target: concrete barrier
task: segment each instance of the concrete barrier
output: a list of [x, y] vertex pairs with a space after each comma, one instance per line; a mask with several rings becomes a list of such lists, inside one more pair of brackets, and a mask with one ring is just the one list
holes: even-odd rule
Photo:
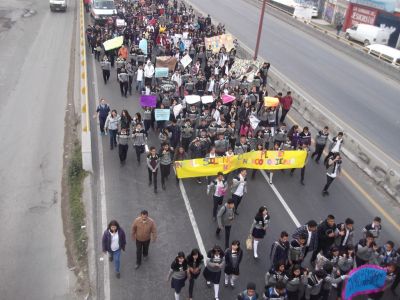
[[400, 169], [399, 164], [376, 147], [349, 126], [335, 116], [329, 111], [288, 79], [277, 70], [271, 67], [268, 78], [268, 83], [274, 90], [284, 92], [291, 91], [294, 102], [292, 107], [308, 122], [317, 128], [322, 128], [327, 125], [334, 136], [340, 131], [344, 132], [345, 143], [343, 148], [343, 153], [392, 197], [400, 203]]
[[84, 15], [84, 10], [83, 1], [80, 1], [79, 14], [79, 21], [80, 19], [79, 28], [79, 43], [80, 71], [80, 88], [81, 110], [81, 140], [82, 162], [83, 169], [92, 173], [93, 169], [92, 160], [91, 139], [90, 120], [88, 94], [86, 50], [85, 22]]

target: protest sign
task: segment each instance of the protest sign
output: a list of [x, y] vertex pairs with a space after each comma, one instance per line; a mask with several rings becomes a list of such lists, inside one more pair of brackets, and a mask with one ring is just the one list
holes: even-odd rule
[[156, 96], [154, 95], [141, 95], [140, 99], [140, 103], [142, 107], [156, 107]]
[[342, 300], [350, 300], [354, 297], [359, 295], [368, 294], [381, 291], [384, 288], [386, 279], [386, 270], [376, 265], [364, 265], [360, 267], [355, 269], [350, 272], [348, 277], [345, 283], [345, 286], [342, 292]]
[[194, 104], [200, 102], [201, 99], [199, 95], [189, 95], [185, 96], [185, 102], [188, 104]]
[[116, 19], [116, 26], [118, 27], [122, 27], [127, 25], [127, 24], [124, 19]]
[[224, 104], [229, 103], [235, 100], [236, 99], [235, 96], [227, 95], [226, 96], [225, 94], [221, 96], [221, 98]]
[[139, 47], [145, 56], [147, 56], [148, 50], [148, 43], [146, 39], [144, 38], [142, 38], [139, 43]]
[[185, 178], [211, 176], [215, 176], [219, 172], [226, 174], [240, 168], [271, 170], [284, 169], [301, 168], [304, 166], [306, 155], [306, 151], [297, 151], [292, 150], [288, 151], [254, 151], [228, 157], [204, 158], [194, 159], [181, 161], [177, 161], [175, 164], [178, 178]]
[[156, 67], [165, 67], [169, 69], [169, 71], [173, 72], [175, 69], [177, 61], [176, 57], [170, 56], [157, 56], [156, 59]]
[[158, 121], [168, 121], [170, 117], [170, 110], [168, 109], [156, 109], [154, 110], [155, 114], [155, 120]]
[[256, 116], [252, 115], [251, 114], [249, 118], [250, 124], [254, 131], [256, 129], [260, 121]]
[[191, 39], [188, 38], [187, 35], [183, 36], [182, 34], [176, 34], [172, 37], [173, 39], [174, 46], [176, 46], [180, 38], [183, 43], [184, 43], [186, 51], [187, 50], [188, 50], [192, 42]]
[[180, 61], [184, 68], [186, 68], [192, 61], [191, 57], [188, 54], [184, 56]]
[[209, 95], [205, 96], [203, 96], [202, 95], [201, 100], [203, 104], [208, 104], [214, 102], [214, 100], [213, 96]]
[[123, 35], [106, 41], [103, 44], [105, 51], [107, 51], [121, 47], [123, 43], [124, 39]]
[[173, 111], [175, 118], [177, 117], [182, 110], [183, 107], [182, 104], [178, 104], [173, 107]]
[[156, 67], [155, 70], [155, 78], [163, 78], [168, 77], [169, 69], [164, 67]]
[[275, 107], [279, 105], [279, 99], [274, 97], [264, 97], [264, 106], [269, 107]]
[[234, 40], [231, 34], [224, 34], [222, 35], [216, 36], [204, 39], [206, 48], [207, 50], [210, 49], [210, 45], [213, 53], [218, 53], [223, 45], [225, 46], [227, 52], [229, 52], [233, 47], [234, 49], [234, 44], [233, 42]]
[[246, 77], [248, 82], [253, 82], [254, 78], [254, 77], [259, 70], [262, 64], [262, 63], [258, 61], [250, 60], [235, 58], [235, 61], [232, 67], [229, 71], [231, 73], [235, 72], [237, 80], [241, 80], [245, 75]]

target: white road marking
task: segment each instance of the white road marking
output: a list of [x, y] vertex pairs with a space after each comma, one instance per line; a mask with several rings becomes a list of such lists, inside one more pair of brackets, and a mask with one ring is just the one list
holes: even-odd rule
[[301, 225], [301, 224], [282, 196], [277, 189], [273, 184], [269, 184], [269, 179], [265, 171], [264, 170], [260, 170], [263, 176], [268, 183], [268, 184], [271, 188], [289, 215], [290, 217], [297, 227], [300, 227]]
[[[99, 175], [100, 187], [101, 209], [101, 220], [102, 228], [107, 228], [107, 214], [105, 184], [105, 174], [104, 169], [103, 150], [102, 141], [101, 137], [98, 141], [99, 165]], [[110, 284], [109, 269], [109, 263], [108, 259], [103, 259], [104, 265], [104, 300], [111, 300]], [[93, 83], [94, 95], [97, 102], [99, 98], [97, 75], [96, 72], [96, 68], [94, 56], [92, 56], [92, 68], [94, 73], [93, 75], [94, 79]], [[96, 130], [93, 130], [92, 132], [99, 135], [99, 128], [100, 127], [96, 126]]]
[[179, 185], [179, 186], [185, 205], [192, 227], [194, 231], [195, 237], [199, 247], [200, 252], [201, 252], [205, 259], [207, 257], [207, 253], [200, 233], [193, 211], [191, 207], [190, 202], [188, 197], [184, 186], [182, 180], [180, 180]]

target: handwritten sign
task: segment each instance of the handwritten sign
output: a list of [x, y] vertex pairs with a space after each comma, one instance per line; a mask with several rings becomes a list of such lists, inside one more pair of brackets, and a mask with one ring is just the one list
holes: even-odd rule
[[170, 117], [170, 110], [168, 109], [155, 109], [155, 120], [158, 121], [168, 121]]
[[192, 61], [191, 57], [188, 54], [184, 56], [180, 61], [184, 68], [186, 68]]
[[234, 49], [234, 44], [233, 42], [234, 40], [231, 34], [224, 34], [222, 35], [221, 35], [203, 39], [205, 40], [205, 45], [207, 50], [211, 48], [212, 52], [214, 53], [218, 53], [223, 45], [225, 46], [227, 52], [229, 52], [233, 47]]
[[355, 269], [354, 269], [349, 273], [349, 277], [346, 281], [345, 286], [342, 293], [342, 300], [350, 300], [354, 297], [360, 295], [372, 293], [381, 291], [385, 285], [386, 275], [386, 271], [385, 269], [375, 265], [364, 265], [360, 267]]

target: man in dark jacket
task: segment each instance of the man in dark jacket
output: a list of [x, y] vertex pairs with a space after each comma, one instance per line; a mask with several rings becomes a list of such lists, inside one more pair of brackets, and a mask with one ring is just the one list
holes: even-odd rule
[[317, 222], [314, 220], [309, 220], [305, 225], [298, 227], [294, 233], [292, 234], [293, 239], [299, 239], [301, 235], [306, 235], [307, 237], [305, 245], [304, 254], [304, 259], [309, 251], [313, 251], [317, 249], [318, 240], [317, 233]]
[[280, 239], [272, 244], [270, 254], [270, 260], [271, 266], [274, 266], [278, 264], [278, 262], [285, 262], [285, 266], [288, 262], [289, 247], [288, 234], [286, 231], [282, 231], [280, 235]]
[[332, 245], [334, 244], [338, 231], [337, 227], [335, 223], [335, 219], [333, 215], [328, 215], [327, 219], [321, 223], [320, 224], [317, 229], [318, 242], [318, 246], [316, 250], [314, 250], [311, 260], [312, 264], [315, 260], [318, 254], [322, 249], [324, 256], [327, 256]]

